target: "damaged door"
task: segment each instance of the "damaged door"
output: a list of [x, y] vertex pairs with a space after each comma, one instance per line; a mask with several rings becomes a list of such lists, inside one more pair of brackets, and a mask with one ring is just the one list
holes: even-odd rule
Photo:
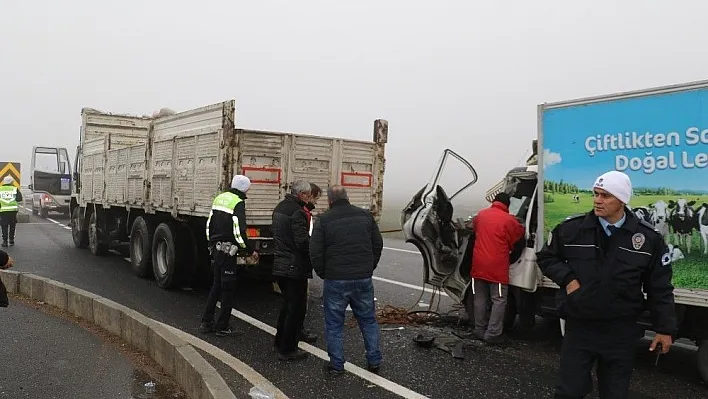
[[[445, 149], [436, 170], [428, 184], [415, 194], [402, 213], [401, 223], [406, 242], [414, 244], [422, 254], [424, 262], [424, 282], [441, 289], [457, 302], [461, 302], [469, 282], [470, 258], [470, 242], [471, 232], [465, 228], [465, 220], [461, 218], [453, 219], [453, 210], [452, 200], [477, 182], [477, 173], [470, 163], [450, 149]], [[457, 182], [453, 187], [462, 187], [449, 196], [450, 186], [447, 191], [440, 182], [450, 157], [464, 167], [467, 176], [457, 176]]]

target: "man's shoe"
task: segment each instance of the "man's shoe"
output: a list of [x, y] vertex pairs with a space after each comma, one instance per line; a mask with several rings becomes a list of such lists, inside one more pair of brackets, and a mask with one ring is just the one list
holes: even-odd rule
[[214, 332], [214, 329], [212, 323], [209, 323], [203, 322], [200, 324], [199, 331], [200, 333], [204, 334]]
[[507, 343], [508, 339], [505, 335], [501, 335], [493, 337], [483, 339], [485, 343], [492, 345], [502, 345], [506, 343]]
[[296, 349], [296, 350], [290, 353], [285, 354], [281, 353], [278, 353], [278, 356], [279, 360], [288, 361], [297, 361], [306, 359], [309, 355], [308, 353], [300, 349]]
[[318, 336], [306, 330], [301, 330], [299, 333], [299, 340], [308, 343], [314, 343], [318, 340]]
[[15, 244], [14, 239], [10, 239], [9, 241], [9, 245], [12, 246], [16, 245]]
[[8, 243], [7, 241], [3, 241], [1, 245], [3, 247], [8, 247]]
[[378, 374], [380, 369], [380, 364], [376, 365], [370, 364], [371, 363], [367, 364], [367, 370], [375, 374]]
[[234, 330], [230, 327], [228, 327], [224, 329], [216, 329], [216, 336], [221, 337], [234, 336], [243, 334], [242, 333], [242, 332]]
[[328, 363], [325, 367], [325, 372], [328, 376], [333, 377], [339, 376], [344, 374], [346, 370], [342, 369], [337, 369], [333, 367], [329, 364]]

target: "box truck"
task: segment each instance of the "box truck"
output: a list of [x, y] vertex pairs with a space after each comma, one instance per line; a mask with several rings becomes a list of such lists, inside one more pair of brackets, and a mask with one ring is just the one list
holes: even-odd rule
[[[704, 81], [538, 105], [538, 138], [533, 142], [534, 154], [524, 165], [511, 169], [499, 183], [486, 192], [486, 200], [491, 201], [498, 192], [504, 191], [511, 195], [510, 212], [526, 226], [525, 242], [517, 262], [533, 259], [535, 252], [541, 249], [550, 230], [569, 216], [589, 212], [593, 206], [592, 185], [597, 176], [609, 170], [617, 170], [629, 174], [633, 184], [633, 195], [628, 206], [633, 213], [654, 227], [670, 247], [678, 329], [677, 337], [692, 341], [698, 346], [697, 365], [703, 379], [708, 383], [708, 179], [708, 81]], [[407, 240], [417, 246], [424, 257], [426, 282], [442, 289], [459, 303], [470, 304], [472, 296], [469, 281], [472, 235], [463, 220], [453, 220], [451, 200], [460, 192], [450, 195], [436, 181], [445, 165], [442, 161], [433, 180], [415, 196], [403, 213], [403, 230]], [[516, 275], [512, 264], [510, 297], [507, 310], [507, 327], [520, 315], [520, 321], [532, 323], [535, 315], [556, 316], [555, 296], [559, 287], [543, 275], [537, 265], [531, 272]], [[638, 323], [646, 330], [653, 329], [649, 312], [645, 311]], [[470, 171], [467, 181], [474, 182], [478, 177], [470, 164], [460, 158]]]

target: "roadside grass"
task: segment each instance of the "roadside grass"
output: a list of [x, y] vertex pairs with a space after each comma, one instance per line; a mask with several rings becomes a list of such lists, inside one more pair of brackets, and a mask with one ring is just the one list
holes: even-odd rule
[[[680, 246], [685, 258], [673, 263], [673, 283], [676, 288], [697, 289], [708, 289], [708, 256], [703, 255], [703, 242], [700, 236], [694, 232], [691, 244], [691, 254], [687, 253], [685, 246]], [[589, 212], [592, 208], [592, 197], [588, 194], [580, 193], [580, 199], [578, 203], [573, 202], [572, 194], [554, 194], [546, 193], [546, 196], [552, 198], [553, 202], [545, 202], [544, 237], [547, 237], [548, 232], [567, 217], [572, 215]], [[631, 207], [646, 206], [659, 200], [665, 201], [676, 200], [679, 196], [649, 195], [642, 195], [631, 198]], [[695, 201], [699, 204], [708, 201], [708, 196], [680, 196]], [[671, 235], [671, 244], [676, 245], [674, 236]]]

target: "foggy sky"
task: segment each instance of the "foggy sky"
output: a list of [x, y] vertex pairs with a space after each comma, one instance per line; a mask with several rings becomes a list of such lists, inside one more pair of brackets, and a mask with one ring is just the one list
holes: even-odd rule
[[371, 140], [374, 118], [390, 121], [384, 196], [386, 202], [407, 200], [427, 182], [444, 148], [451, 148], [474, 164], [480, 178], [471, 193], [478, 198], [508, 170], [530, 155], [530, 143], [536, 133], [536, 105], [545, 102], [706, 79], [708, 26], [703, 21], [708, 12], [707, 2], [588, 1], [584, 3], [564, 1], [336, 1], [117, 1], [7, 2], [0, 16], [0, 161], [22, 162], [23, 184], [29, 184], [29, 161], [32, 145], [66, 146], [73, 157], [79, 139], [80, 111], [83, 106], [118, 113], [150, 114], [163, 106], [180, 111], [235, 98], [238, 127], [306, 133]]

